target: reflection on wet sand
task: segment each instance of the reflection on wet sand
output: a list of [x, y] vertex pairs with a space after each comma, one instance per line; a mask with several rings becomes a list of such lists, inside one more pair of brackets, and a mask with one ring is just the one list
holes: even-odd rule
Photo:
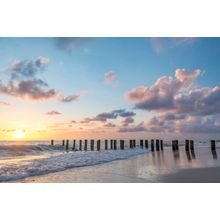
[[216, 159], [218, 158], [216, 150], [212, 150], [211, 152], [212, 152], [213, 159], [217, 160]]

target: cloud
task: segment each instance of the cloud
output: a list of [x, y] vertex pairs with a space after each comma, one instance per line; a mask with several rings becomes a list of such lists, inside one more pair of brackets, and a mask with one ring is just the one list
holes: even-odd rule
[[57, 96], [57, 92], [53, 89], [45, 89], [46, 85], [42, 80], [32, 79], [30, 80], [24, 80], [17, 83], [12, 83], [4, 84], [0, 82], [0, 92], [4, 94], [19, 98], [22, 98], [32, 100], [45, 100], [56, 97]]
[[116, 125], [112, 123], [107, 123], [103, 126], [105, 127], [110, 128], [116, 127]]
[[103, 83], [107, 85], [111, 85], [115, 87], [118, 87], [119, 86], [119, 82], [117, 79], [116, 81], [117, 73], [113, 71], [110, 71], [104, 74]]
[[119, 128], [118, 132], [124, 133], [127, 132], [142, 132], [147, 131], [146, 126], [145, 128], [144, 122], [139, 123], [138, 125], [130, 127], [123, 127]]
[[11, 106], [11, 104], [7, 102], [1, 101], [0, 102], [0, 106], [6, 107]]
[[80, 100], [81, 96], [81, 94], [74, 94], [76, 95], [72, 95], [64, 97], [65, 96], [61, 97], [60, 101], [66, 103], [74, 101], [76, 101]]
[[189, 45], [193, 44], [196, 40], [196, 38], [188, 37], [182, 37], [166, 38], [168, 37], [161, 38], [155, 37], [150, 39], [151, 46], [155, 52], [159, 54], [168, 49], [174, 48], [177, 47]]
[[54, 115], [61, 115], [61, 113], [57, 111], [53, 111], [55, 110], [51, 111], [50, 111], [45, 114], [50, 116]]
[[194, 94], [197, 90], [191, 87], [195, 84], [195, 80], [201, 75], [201, 70], [195, 70], [195, 71], [183, 69], [177, 69], [175, 74], [175, 78], [168, 76], [163, 76], [158, 79], [152, 86], [148, 87], [140, 86], [133, 89], [125, 94], [125, 98], [130, 102], [134, 103], [136, 108], [145, 110], [156, 111], [173, 110], [175, 113], [179, 108], [181, 102], [183, 108], [191, 110], [187, 108], [188, 102], [183, 103], [185, 98], [189, 97], [193, 99]]
[[128, 125], [133, 123], [134, 121], [133, 117], [129, 116], [129, 117], [124, 118], [124, 120], [122, 120], [122, 123], [123, 127], [127, 127]]
[[49, 58], [48, 58], [44, 56], [40, 56], [35, 60], [26, 60], [20, 61], [22, 60], [16, 60], [11, 63], [11, 67], [10, 72], [11, 70], [11, 75], [12, 79], [15, 79], [19, 77], [32, 77], [39, 73], [39, 72], [44, 71], [47, 66], [49, 62]]
[[109, 119], [116, 119], [118, 117], [125, 117], [137, 115], [133, 112], [127, 111], [124, 109], [117, 109], [119, 110], [114, 110], [110, 112], [104, 112], [99, 114], [94, 117], [90, 118], [86, 118], [82, 121], [80, 122], [83, 123], [88, 123], [93, 121], [94, 123], [94, 121], [97, 122], [95, 121], [101, 122], [105, 122]]
[[216, 86], [212, 88], [206, 87], [200, 87], [197, 84], [197, 79], [201, 76], [202, 72], [201, 70], [195, 70], [177, 69], [175, 73], [175, 77], [165, 76], [160, 77], [154, 84], [148, 87], [142, 86], [137, 87], [126, 93], [125, 98], [130, 102], [135, 104], [135, 108], [150, 111], [155, 115], [151, 119], [147, 121], [146, 125], [148, 132], [163, 132], [168, 133], [193, 132], [210, 133], [219, 131], [220, 122], [216, 122], [216, 117], [220, 115], [220, 88]]
[[79, 46], [84, 43], [88, 41], [94, 39], [91, 37], [92, 38], [86, 37], [57, 37], [59, 38], [55, 38], [56, 42], [56, 44], [57, 48], [68, 52], [72, 52], [77, 46]]

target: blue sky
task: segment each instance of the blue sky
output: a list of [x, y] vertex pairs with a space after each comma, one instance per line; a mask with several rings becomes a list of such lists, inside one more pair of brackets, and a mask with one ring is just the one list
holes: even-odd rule
[[[171, 132], [164, 124], [155, 124], [155, 120], [160, 121], [167, 114], [179, 115], [179, 117], [187, 117], [188, 123], [186, 127], [179, 128], [177, 134], [188, 133], [190, 136], [193, 132], [209, 136], [217, 135], [220, 130], [217, 118], [219, 112], [210, 109], [206, 111], [205, 106], [206, 101], [205, 88], [211, 89], [219, 85], [220, 77], [219, 72], [220, 66], [219, 62], [220, 52], [220, 38], [89, 38], [0, 38], [0, 80], [2, 87], [9, 87], [9, 81], [12, 80], [11, 75], [14, 71], [21, 78], [12, 81], [16, 91], [0, 89], [0, 110], [1, 114], [0, 119], [8, 130], [24, 129], [31, 137], [41, 138], [32, 134], [37, 131], [46, 130], [57, 123], [61, 124], [60, 135], [55, 131], [51, 135], [62, 137], [65, 133], [66, 137], [77, 134], [90, 135], [94, 132], [100, 131], [101, 136], [112, 131], [112, 135], [133, 135], [137, 136], [165, 134]], [[189, 83], [193, 81], [193, 85], [184, 84], [184, 92], [181, 88], [170, 95], [177, 99], [181, 93], [187, 94], [198, 89], [203, 89], [203, 97], [200, 93], [201, 103], [195, 103], [190, 95], [191, 110], [195, 111], [195, 105], [204, 106], [204, 111], [197, 113], [177, 110], [179, 101], [183, 109], [187, 106], [182, 106], [183, 100], [179, 100], [172, 109], [160, 103], [155, 109], [155, 103], [149, 105], [149, 96], [155, 95], [159, 88], [164, 88], [165, 84], [161, 83], [158, 88], [150, 89], [158, 79], [164, 76], [169, 76], [180, 83]], [[52, 89], [57, 93], [48, 98], [34, 98], [31, 90], [18, 90], [17, 87], [20, 82], [39, 79], [48, 84], [48, 87], [44, 87], [44, 91]], [[42, 64], [37, 73], [33, 76], [24, 75], [20, 70], [13, 69], [13, 64], [26, 66], [28, 62], [35, 62], [41, 57]], [[135, 112], [135, 116], [122, 117], [116, 114], [111, 118], [99, 119], [98, 114], [107, 113], [124, 108], [124, 112]], [[132, 90], [140, 86], [144, 86], [144, 91], [135, 95], [144, 95], [144, 98], [138, 99], [132, 97], [126, 98], [127, 93], [133, 95]], [[214, 107], [218, 107], [220, 101], [218, 91], [213, 91], [213, 95], [210, 89], [210, 99], [215, 102]], [[192, 122], [192, 128], [195, 124], [195, 120], [198, 125], [208, 125], [206, 130], [197, 132], [196, 128], [187, 130]], [[174, 119], [169, 127], [184, 125], [184, 120]], [[176, 69], [181, 69], [181, 77], [187, 76], [187, 82], [180, 81], [184, 78], [175, 78]], [[35, 130], [28, 125], [35, 119], [40, 123], [35, 123]], [[64, 102], [65, 97], [75, 96], [70, 101]], [[171, 97], [163, 96], [163, 104]], [[5, 136], [5, 130], [1, 127], [1, 137]], [[128, 124], [123, 123], [124, 119], [131, 120]], [[106, 130], [107, 123], [114, 125]], [[161, 101], [159, 92], [155, 99]], [[74, 125], [68, 123], [72, 120], [77, 121]], [[46, 114], [53, 111], [61, 114]], [[41, 89], [41, 84], [36, 84], [37, 88]], [[84, 122], [85, 118], [90, 118], [89, 122]], [[210, 125], [214, 128], [210, 135]], [[144, 107], [138, 107], [144, 103]], [[17, 124], [12, 123], [17, 120]], [[23, 115], [25, 109], [26, 115]]]

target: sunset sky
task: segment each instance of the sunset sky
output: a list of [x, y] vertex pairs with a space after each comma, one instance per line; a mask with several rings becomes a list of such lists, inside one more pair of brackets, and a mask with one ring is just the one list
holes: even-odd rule
[[168, 138], [175, 137], [219, 138], [220, 129], [220, 38], [0, 38], [0, 140], [14, 140], [18, 139], [31, 140], [39, 140], [71, 138], [99, 138], [160, 137]]

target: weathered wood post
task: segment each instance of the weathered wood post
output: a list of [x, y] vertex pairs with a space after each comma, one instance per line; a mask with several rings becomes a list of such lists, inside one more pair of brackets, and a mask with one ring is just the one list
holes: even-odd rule
[[136, 148], [136, 140], [134, 138], [133, 143], [133, 148]]
[[65, 146], [65, 140], [62, 140], [62, 146]]
[[117, 140], [114, 140], [114, 150], [117, 150]]
[[105, 150], [108, 150], [108, 140], [105, 140]]
[[94, 140], [91, 140], [90, 145], [91, 151], [94, 151]]
[[175, 151], [175, 142], [176, 141], [172, 140], [172, 151]]
[[84, 151], [87, 151], [87, 145], [88, 141], [86, 140], [84, 140]]
[[69, 149], [69, 140], [66, 140], [66, 151], [70, 150]]
[[83, 150], [82, 149], [82, 140], [79, 140], [79, 151]]
[[194, 141], [192, 140], [190, 140], [190, 150], [193, 151], [194, 151]]
[[143, 140], [140, 140], [140, 147], [143, 148], [144, 147]]
[[211, 151], [215, 151], [216, 149], [216, 144], [215, 140], [211, 140]]
[[152, 138], [151, 143], [151, 150], [153, 153], [154, 149], [154, 140]]
[[179, 148], [179, 141], [177, 140], [175, 140], [175, 150], [177, 150], [178, 152]]
[[99, 140], [97, 140], [97, 151], [100, 151], [101, 143], [101, 141]]
[[189, 140], [185, 140], [185, 149], [188, 153], [189, 149]]
[[163, 150], [163, 140], [160, 140], [160, 148], [162, 152]]
[[110, 140], [110, 149], [113, 150], [113, 140]]
[[54, 144], [54, 140], [52, 138], [51, 143], [52, 147]]
[[72, 150], [75, 151], [76, 147], [76, 140], [73, 140], [73, 146]]
[[123, 150], [124, 150], [124, 140], [120, 140], [120, 149]]
[[148, 140], [145, 140], [145, 148], [148, 148], [149, 147]]
[[130, 148], [133, 148], [133, 141], [131, 140], [129, 140], [129, 144]]
[[160, 150], [159, 141], [160, 140], [156, 139], [156, 151], [159, 151]]

